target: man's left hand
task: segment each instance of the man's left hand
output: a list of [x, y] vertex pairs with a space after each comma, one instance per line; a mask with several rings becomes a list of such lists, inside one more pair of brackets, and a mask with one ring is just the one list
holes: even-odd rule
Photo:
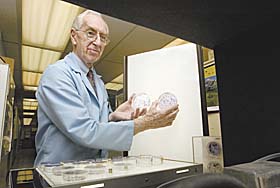
[[114, 112], [110, 114], [109, 119], [109, 121], [114, 121], [127, 120], [131, 120], [143, 115], [146, 114], [147, 110], [146, 108], [142, 109], [137, 108], [134, 110], [132, 106], [132, 102], [134, 97], [135, 97], [135, 94], [133, 94], [128, 100], [120, 105]]

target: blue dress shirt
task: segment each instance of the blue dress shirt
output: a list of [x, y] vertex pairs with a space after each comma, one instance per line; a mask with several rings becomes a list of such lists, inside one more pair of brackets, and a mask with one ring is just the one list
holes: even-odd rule
[[35, 167], [43, 162], [58, 162], [70, 160], [78, 160], [91, 159], [105, 157], [107, 150], [126, 151], [130, 149], [132, 142], [134, 130], [134, 124], [132, 120], [128, 121], [108, 122], [108, 118], [110, 111], [107, 93], [104, 84], [99, 75], [93, 70], [96, 88], [98, 96], [96, 96], [95, 92], [86, 76], [88, 69], [80, 59], [73, 52], [68, 54], [65, 58], [55, 63], [48, 66], [41, 78], [39, 86], [36, 95], [38, 102], [38, 129], [36, 134], [35, 141], [37, 155], [34, 163]]

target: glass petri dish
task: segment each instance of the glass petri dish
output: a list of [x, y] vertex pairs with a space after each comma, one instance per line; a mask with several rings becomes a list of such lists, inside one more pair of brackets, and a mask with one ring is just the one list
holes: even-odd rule
[[105, 174], [106, 170], [106, 166], [102, 164], [98, 164], [99, 163], [95, 164], [91, 164], [84, 167], [84, 169], [88, 171], [88, 174], [96, 174], [94, 175], [101, 174]]
[[153, 156], [151, 155], [139, 155], [137, 158], [137, 165], [141, 167], [147, 167], [152, 166], [152, 162]]
[[56, 167], [61, 166], [61, 164], [57, 163], [42, 163], [40, 167], [41, 167], [41, 169], [47, 173], [52, 173], [53, 168]]
[[132, 106], [135, 111], [138, 108], [142, 109], [144, 108], [148, 108], [150, 106], [151, 102], [149, 96], [145, 93], [140, 93], [136, 94], [132, 101]]
[[95, 163], [99, 163], [106, 164], [110, 162], [112, 160], [109, 158], [97, 158], [96, 160], [95, 158]]
[[90, 161], [86, 160], [82, 161], [74, 161], [73, 164], [76, 168], [80, 168], [85, 166], [91, 163]]
[[175, 95], [169, 92], [164, 92], [166, 93], [162, 93], [159, 97], [158, 99], [159, 103], [158, 105], [159, 109], [164, 110], [172, 106], [177, 104], [177, 99]]
[[137, 161], [136, 157], [128, 156], [130, 157], [124, 157], [116, 159], [113, 159], [113, 172], [120, 171], [126, 171], [131, 170], [137, 167], [136, 166]]
[[52, 173], [57, 176], [61, 176], [64, 171], [66, 171], [75, 169], [75, 167], [74, 166], [70, 166], [66, 165], [68, 166], [61, 165], [61, 166], [54, 167], [52, 170]]
[[163, 157], [161, 156], [153, 156], [152, 159], [152, 165], [159, 165], [163, 164]]
[[68, 170], [63, 172], [62, 175], [63, 179], [66, 181], [79, 181], [83, 180], [87, 178], [88, 172], [87, 170], [77, 169], [73, 169], [75, 170]]
[[66, 166], [75, 166], [72, 164], [76, 161], [72, 160], [67, 160], [69, 161], [64, 161], [60, 162], [61, 165]]

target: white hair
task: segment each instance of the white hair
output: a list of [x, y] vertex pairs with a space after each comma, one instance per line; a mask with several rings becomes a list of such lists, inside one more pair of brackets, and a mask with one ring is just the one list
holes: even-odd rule
[[82, 26], [84, 17], [89, 14], [92, 14], [97, 15], [101, 17], [102, 17], [101, 13], [97, 12], [98, 11], [89, 10], [85, 10], [85, 11], [78, 15], [73, 22], [72, 27], [72, 28], [76, 29], [80, 29]]

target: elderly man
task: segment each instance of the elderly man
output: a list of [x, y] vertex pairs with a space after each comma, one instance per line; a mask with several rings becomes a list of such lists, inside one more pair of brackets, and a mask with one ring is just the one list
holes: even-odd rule
[[178, 112], [178, 105], [172, 107], [164, 111], [157, 111], [157, 101], [154, 102], [148, 111], [137, 109], [134, 111], [131, 105], [133, 96], [117, 108], [115, 112], [111, 112], [108, 100], [108, 96], [103, 82], [100, 77], [95, 71], [94, 67], [95, 63], [101, 56], [105, 47], [109, 42], [109, 30], [107, 25], [99, 13], [90, 10], [86, 10], [75, 19], [71, 31], [71, 40], [74, 50], [63, 59], [49, 66], [45, 71], [41, 79], [36, 95], [38, 102], [38, 130], [36, 136], [36, 148], [37, 154], [34, 165], [36, 166], [44, 162], [58, 162], [70, 160], [80, 160], [106, 157], [108, 150], [127, 151], [130, 149], [134, 135], [143, 131], [171, 125], [175, 118]]

